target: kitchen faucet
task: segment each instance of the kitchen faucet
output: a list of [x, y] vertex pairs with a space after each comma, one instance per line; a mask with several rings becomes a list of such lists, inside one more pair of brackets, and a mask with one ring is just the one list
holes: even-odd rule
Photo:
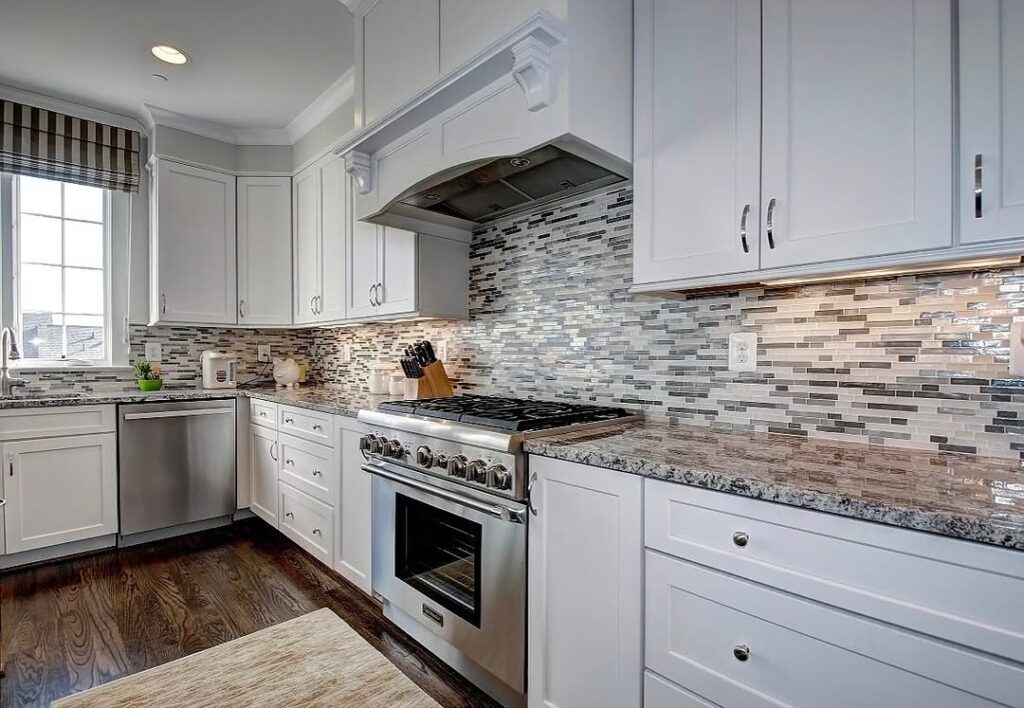
[[10, 395], [14, 387], [27, 385], [27, 380], [11, 376], [10, 369], [10, 361], [17, 360], [21, 358], [13, 330], [5, 326], [0, 332], [0, 395]]

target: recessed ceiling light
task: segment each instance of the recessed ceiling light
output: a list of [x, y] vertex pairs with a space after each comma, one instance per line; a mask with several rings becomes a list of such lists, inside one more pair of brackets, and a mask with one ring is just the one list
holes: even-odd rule
[[154, 56], [162, 61], [176, 65], [182, 65], [189, 61], [189, 57], [183, 51], [168, 45], [156, 45], [152, 47], [151, 51]]

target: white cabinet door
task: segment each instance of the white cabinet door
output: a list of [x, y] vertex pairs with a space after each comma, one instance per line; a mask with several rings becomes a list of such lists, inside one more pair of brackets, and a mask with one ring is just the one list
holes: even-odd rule
[[362, 470], [364, 459], [359, 449], [359, 442], [362, 432], [340, 427], [338, 438], [341, 447], [339, 456], [341, 469], [340, 520], [336, 543], [335, 570], [366, 593], [371, 594], [371, 476]]
[[239, 177], [237, 181], [238, 269], [238, 324], [253, 325], [286, 325], [292, 323], [291, 192], [291, 179], [287, 177]]
[[279, 499], [278, 478], [278, 438], [277, 431], [258, 424], [249, 424], [249, 450], [251, 479], [250, 486], [251, 493], [250, 508], [252, 512], [276, 528], [278, 527], [278, 503]]
[[345, 249], [351, 222], [351, 180], [344, 167], [344, 158], [334, 157], [321, 167], [321, 198], [320, 263], [321, 283], [316, 317], [320, 321], [335, 321], [345, 318], [345, 284], [346, 278]]
[[952, 244], [952, 46], [951, 7], [948, 0], [763, 0], [762, 226], [766, 239], [761, 251], [762, 267], [786, 266], [944, 247]]
[[235, 176], [158, 159], [155, 169], [152, 198], [153, 246], [151, 252], [154, 299], [151, 320], [157, 322], [236, 324], [236, 218]]
[[364, 125], [368, 125], [413, 96], [439, 77], [439, 11], [438, 0], [378, 0], [364, 3], [360, 10], [362, 31], [361, 58]]
[[320, 294], [320, 282], [321, 278], [320, 263], [320, 170], [314, 165], [293, 178], [293, 281], [294, 285], [293, 316], [295, 325], [316, 322], [317, 300]]
[[638, 284], [756, 270], [759, 264], [760, 66], [760, 1], [754, 0], [638, 0], [634, 4], [635, 57], [634, 112], [634, 282]]
[[377, 311], [381, 315], [388, 315], [415, 312], [417, 303], [417, 237], [414, 232], [388, 227], [382, 227], [379, 242], [380, 255], [378, 296], [379, 304]]
[[960, 145], [959, 191], [961, 228], [960, 239], [964, 244], [1024, 237], [1024, 89], [1024, 3], [1019, 0], [970, 0], [959, 3]]
[[642, 530], [642, 478], [604, 469], [531, 456], [530, 469], [537, 478], [530, 497], [538, 515], [530, 517], [528, 535], [528, 701], [531, 708], [557, 706], [561, 708], [637, 708], [641, 705], [642, 647]]
[[347, 281], [346, 304], [347, 316], [352, 319], [374, 316], [377, 312], [376, 295], [378, 291], [379, 273], [380, 233], [383, 227], [359, 221], [354, 221], [351, 236], [348, 240], [347, 255], [348, 276]]
[[5, 443], [1, 448], [5, 465], [4, 492], [7, 502], [5, 509], [6, 553], [17, 553], [116, 533], [118, 529], [116, 434], [106, 433]]

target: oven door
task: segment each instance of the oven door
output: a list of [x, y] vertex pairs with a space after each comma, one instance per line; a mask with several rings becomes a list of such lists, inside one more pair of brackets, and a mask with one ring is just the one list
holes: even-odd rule
[[372, 589], [480, 666], [520, 693], [525, 689], [525, 599], [526, 511], [524, 505], [470, 493], [456, 485], [374, 457], [362, 469], [372, 474], [373, 517]]

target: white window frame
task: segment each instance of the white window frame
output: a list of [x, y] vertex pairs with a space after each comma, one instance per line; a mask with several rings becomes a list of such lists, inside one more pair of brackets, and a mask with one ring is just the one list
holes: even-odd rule
[[[104, 326], [106, 358], [102, 360], [23, 360], [12, 362], [12, 367], [23, 371], [44, 370], [93, 371], [114, 368], [120, 369], [129, 366], [128, 328], [129, 262], [128, 256], [131, 195], [119, 191], [105, 190], [104, 205], [104, 269], [105, 289]], [[21, 338], [21, 324], [18, 317], [19, 265], [15, 232], [18, 215], [14, 175], [0, 172], [0, 276], [0, 323], [13, 329], [20, 344]]]

